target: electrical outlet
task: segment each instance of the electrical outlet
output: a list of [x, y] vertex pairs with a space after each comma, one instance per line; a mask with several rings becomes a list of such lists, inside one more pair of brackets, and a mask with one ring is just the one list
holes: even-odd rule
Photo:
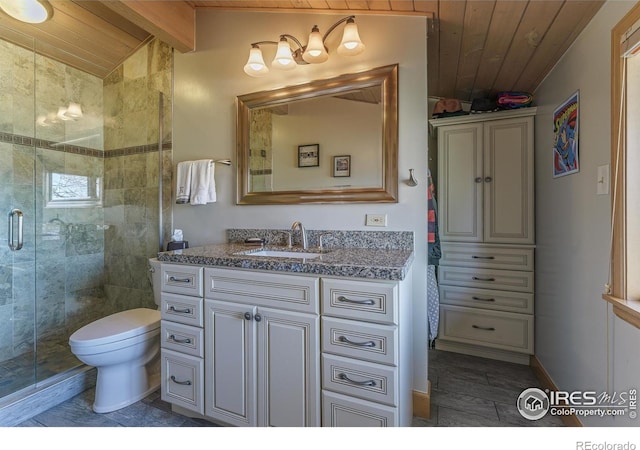
[[385, 214], [367, 214], [366, 217], [366, 226], [373, 226], [386, 227], [387, 225], [387, 215]]

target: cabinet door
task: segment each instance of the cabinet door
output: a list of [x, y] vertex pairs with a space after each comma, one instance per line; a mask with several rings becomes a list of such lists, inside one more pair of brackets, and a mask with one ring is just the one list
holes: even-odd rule
[[519, 243], [534, 244], [534, 174], [533, 117], [517, 118], [485, 122], [484, 140], [484, 241], [496, 243]]
[[320, 426], [320, 379], [319, 319], [317, 315], [262, 308], [257, 309], [261, 321], [257, 323], [258, 367], [258, 425], [288, 427]]
[[438, 178], [439, 182], [438, 193], [439, 232], [441, 241], [456, 241], [479, 242], [483, 240], [482, 204], [484, 179], [483, 174], [483, 156], [482, 152], [483, 138], [483, 125], [480, 123], [445, 126], [438, 129]]
[[257, 426], [256, 404], [256, 390], [255, 311], [255, 307], [211, 300], [205, 300], [205, 415], [232, 425], [241, 426]]

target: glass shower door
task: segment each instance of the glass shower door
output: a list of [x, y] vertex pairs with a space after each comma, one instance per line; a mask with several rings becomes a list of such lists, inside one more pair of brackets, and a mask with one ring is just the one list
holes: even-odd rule
[[34, 78], [35, 54], [32, 49], [0, 41], [0, 132], [0, 403], [7, 395], [35, 385], [35, 273], [36, 267], [35, 254], [35, 189], [34, 185], [35, 169], [34, 110]]

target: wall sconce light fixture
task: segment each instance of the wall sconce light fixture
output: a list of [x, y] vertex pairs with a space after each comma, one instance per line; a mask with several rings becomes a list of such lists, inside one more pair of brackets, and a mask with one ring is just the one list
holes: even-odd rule
[[50, 19], [53, 15], [53, 8], [47, 0], [0, 0], [0, 9], [10, 16], [20, 21], [33, 24], [42, 23]]
[[[248, 60], [244, 68], [245, 73], [253, 77], [259, 77], [265, 75], [270, 71], [264, 61], [260, 45], [265, 44], [272, 44], [277, 45], [276, 54], [271, 67], [283, 70], [293, 70], [297, 65], [322, 63], [328, 60], [329, 56], [325, 42], [329, 34], [341, 24], [346, 22], [342, 40], [337, 50], [338, 54], [345, 56], [353, 56], [364, 52], [365, 46], [360, 39], [354, 16], [347, 16], [331, 26], [325, 34], [321, 35], [318, 26], [314, 25], [309, 36], [308, 43], [305, 47], [297, 38], [288, 34], [281, 34], [279, 41], [261, 41], [252, 43]], [[291, 47], [291, 41], [298, 47], [294, 51]]]

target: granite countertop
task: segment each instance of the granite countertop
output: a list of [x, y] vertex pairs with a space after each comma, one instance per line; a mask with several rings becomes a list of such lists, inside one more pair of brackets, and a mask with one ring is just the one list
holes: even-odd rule
[[[267, 245], [259, 247], [237, 243], [217, 244], [159, 253], [158, 261], [185, 264], [235, 268], [334, 276], [386, 280], [402, 280], [406, 277], [414, 257], [413, 251], [404, 249], [354, 248], [328, 248], [319, 257], [302, 259], [264, 256], [252, 256], [251, 252], [263, 250], [274, 250], [305, 253], [299, 246], [291, 248], [280, 246]], [[307, 253], [320, 253], [317, 249], [310, 248]]]

